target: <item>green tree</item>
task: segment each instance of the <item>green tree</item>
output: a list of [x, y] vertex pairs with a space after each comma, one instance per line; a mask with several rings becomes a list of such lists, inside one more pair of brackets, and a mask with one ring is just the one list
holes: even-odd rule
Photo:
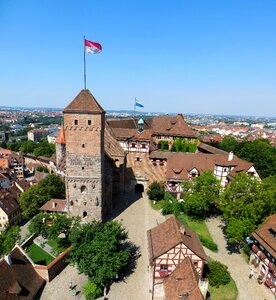
[[261, 139], [250, 142], [245, 142], [240, 144], [236, 152], [239, 157], [248, 161], [252, 162], [262, 178], [272, 176], [276, 174], [276, 148], [269, 144], [269, 141], [264, 139]]
[[93, 300], [99, 298], [102, 294], [103, 291], [101, 287], [97, 286], [94, 282], [90, 281], [88, 281], [83, 287], [83, 293], [84, 295], [87, 300]]
[[130, 251], [124, 244], [128, 236], [126, 231], [118, 221], [111, 221], [104, 223], [96, 221], [90, 222], [92, 223], [84, 224], [78, 229], [71, 233], [70, 238], [71, 241], [74, 245], [70, 253], [70, 258], [72, 263], [77, 265], [78, 271], [88, 276], [90, 280], [94, 282], [97, 286], [104, 287], [110, 284], [114, 278], [116, 278], [129, 263], [130, 259]]
[[183, 191], [183, 196], [185, 201], [183, 207], [184, 205], [184, 211], [189, 215], [196, 218], [203, 219], [208, 216], [212, 213], [216, 213], [218, 211], [218, 207], [220, 195], [221, 186], [219, 180], [210, 171], [204, 173], [200, 176], [196, 177], [191, 181], [184, 182], [182, 185]]
[[275, 213], [276, 201], [276, 176], [274, 176], [267, 178], [262, 182], [251, 176], [243, 173], [241, 173], [236, 176], [223, 193], [221, 200], [220, 207], [227, 222], [226, 232], [230, 243], [237, 243], [242, 246], [246, 237], [260, 224], [264, 221], [265, 218], [271, 214]]
[[20, 148], [18, 149], [24, 153], [24, 154], [31, 153], [33, 152], [36, 147], [36, 143], [30, 140], [22, 142]]
[[153, 200], [158, 201], [163, 199], [164, 197], [165, 190], [164, 187], [164, 183], [162, 182], [158, 182], [154, 181], [156, 182], [151, 183], [147, 192], [148, 195], [150, 200]]
[[9, 227], [5, 228], [5, 230], [1, 232], [0, 237], [0, 257], [1, 257], [11, 251], [17, 241], [19, 240], [20, 236], [20, 230], [19, 226], [11, 226], [13, 227]]
[[217, 261], [211, 260], [208, 261], [207, 277], [210, 285], [218, 288], [221, 285], [225, 285], [229, 283], [231, 279], [229, 271], [227, 266]]
[[24, 218], [28, 218], [32, 216], [37, 212], [38, 208], [42, 206], [45, 203], [52, 198], [65, 199], [65, 186], [63, 181], [57, 176], [52, 174], [48, 175], [43, 179], [36, 185], [31, 187], [23, 193], [20, 196], [19, 200], [20, 206], [22, 210], [22, 215]]
[[240, 143], [233, 137], [231, 136], [225, 136], [222, 141], [218, 144], [218, 147], [223, 150], [228, 152], [233, 151], [234, 153]]
[[46, 168], [48, 167], [43, 166], [39, 166], [35, 168], [37, 169], [36, 170], [40, 172], [49, 173], [48, 169]]

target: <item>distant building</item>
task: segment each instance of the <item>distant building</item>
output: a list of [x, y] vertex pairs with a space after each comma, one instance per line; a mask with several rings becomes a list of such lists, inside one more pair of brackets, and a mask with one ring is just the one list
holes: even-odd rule
[[10, 186], [10, 181], [8, 177], [3, 174], [0, 173], [0, 188], [6, 189], [7, 188]]
[[42, 138], [46, 138], [49, 133], [47, 130], [41, 129], [34, 129], [30, 131], [29, 130], [27, 134], [28, 136], [28, 140], [34, 141], [35, 142], [39, 142]]
[[0, 231], [4, 230], [6, 225], [12, 226], [15, 225], [20, 224], [20, 223], [22, 219], [21, 215], [21, 211], [19, 205], [9, 192], [4, 191], [0, 191]]
[[0, 131], [0, 142], [7, 142], [9, 139], [9, 133], [4, 131]]
[[55, 144], [56, 142], [57, 137], [58, 135], [58, 131], [53, 131], [55, 132], [51, 132], [50, 134], [47, 135], [48, 144], [49, 143]]

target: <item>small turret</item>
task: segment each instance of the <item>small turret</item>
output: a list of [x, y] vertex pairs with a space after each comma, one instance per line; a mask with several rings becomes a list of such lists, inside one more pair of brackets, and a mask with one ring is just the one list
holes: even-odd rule
[[138, 132], [143, 132], [144, 128], [144, 121], [141, 117], [141, 119], [139, 119], [138, 124]]

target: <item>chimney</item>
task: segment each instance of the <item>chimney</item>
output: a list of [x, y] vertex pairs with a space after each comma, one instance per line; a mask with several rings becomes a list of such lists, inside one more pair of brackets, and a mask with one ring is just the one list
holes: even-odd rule
[[180, 231], [184, 236], [185, 232], [185, 227], [182, 225], [180, 228]]
[[56, 204], [54, 200], [52, 202], [52, 208], [55, 208], [56, 206]]
[[232, 161], [234, 156], [234, 153], [231, 151], [229, 152], [228, 161]]
[[11, 259], [10, 254], [8, 254], [4, 256], [5, 261], [10, 265], [12, 264], [12, 263]]

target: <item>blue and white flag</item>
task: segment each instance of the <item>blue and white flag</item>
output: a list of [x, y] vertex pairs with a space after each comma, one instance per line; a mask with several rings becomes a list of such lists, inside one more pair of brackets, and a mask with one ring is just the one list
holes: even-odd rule
[[144, 106], [139, 100], [135, 98], [135, 107], [144, 107]]

